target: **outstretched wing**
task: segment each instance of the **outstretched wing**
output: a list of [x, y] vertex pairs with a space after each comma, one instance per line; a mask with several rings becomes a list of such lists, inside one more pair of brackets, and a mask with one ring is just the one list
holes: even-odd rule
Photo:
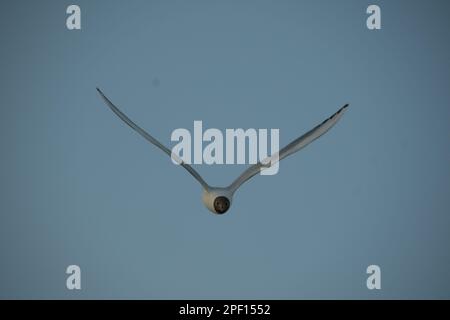
[[128, 125], [142, 136], [148, 141], [159, 148], [164, 152], [170, 157], [172, 157], [176, 161], [184, 168], [185, 168], [207, 191], [210, 187], [197, 172], [190, 165], [185, 163], [174, 154], [170, 150], [149, 134], [144, 130], [137, 125], [116, 107], [103, 93], [98, 87], [97, 90], [109, 108], [122, 120]]
[[310, 143], [324, 134], [332, 127], [336, 124], [342, 115], [344, 110], [349, 106], [346, 104], [330, 117], [314, 128], [293, 141], [283, 148], [277, 153], [266, 159], [250, 167], [246, 170], [228, 187], [233, 193], [245, 182], [265, 168], [300, 150]]

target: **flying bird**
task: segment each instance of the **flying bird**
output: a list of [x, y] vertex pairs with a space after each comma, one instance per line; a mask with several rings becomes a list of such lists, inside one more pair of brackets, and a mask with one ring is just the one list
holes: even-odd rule
[[337, 123], [349, 105], [347, 103], [331, 116], [315, 127], [290, 143], [273, 155], [249, 167], [235, 180], [228, 187], [214, 187], [209, 185], [192, 166], [184, 162], [156, 139], [137, 125], [116, 107], [103, 93], [98, 87], [97, 90], [109, 108], [123, 121], [142, 136], [148, 141], [160, 149], [177, 162], [184, 168], [200, 183], [203, 188], [203, 194], [202, 199], [204, 204], [211, 212], [221, 215], [228, 211], [231, 205], [233, 196], [237, 189], [245, 182], [261, 171], [292, 154], [300, 150], [324, 134]]

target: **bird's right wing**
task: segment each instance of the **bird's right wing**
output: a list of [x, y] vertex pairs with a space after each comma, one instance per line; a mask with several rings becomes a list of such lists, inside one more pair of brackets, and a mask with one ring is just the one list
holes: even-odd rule
[[258, 163], [251, 166], [240, 175], [228, 188], [233, 193], [245, 182], [261, 171], [273, 165], [284, 158], [298, 151], [324, 134], [335, 125], [342, 115], [344, 110], [349, 106], [346, 104], [335, 113], [323, 122], [290, 143], [280, 150], [280, 151]]
[[184, 168], [202, 185], [204, 189], [208, 190], [211, 188], [198, 173], [188, 164], [182, 161], [179, 157], [153, 137], [144, 130], [137, 125], [116, 107], [103, 93], [98, 87], [97, 90], [109, 108], [122, 120], [128, 125], [142, 136], [148, 141], [159, 148], [173, 159]]

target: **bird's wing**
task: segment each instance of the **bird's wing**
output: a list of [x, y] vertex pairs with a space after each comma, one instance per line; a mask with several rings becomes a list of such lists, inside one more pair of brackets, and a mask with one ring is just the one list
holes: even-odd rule
[[283, 148], [277, 153], [261, 161], [245, 170], [228, 188], [233, 193], [245, 182], [262, 170], [271, 166], [286, 157], [300, 150], [310, 143], [324, 134], [332, 127], [336, 124], [348, 106], [348, 104], [346, 104], [330, 117], [309, 131], [293, 141]]
[[173, 154], [170, 150], [149, 134], [144, 130], [137, 125], [116, 107], [103, 93], [98, 87], [97, 90], [109, 108], [122, 120], [128, 125], [142, 136], [148, 141], [159, 148], [173, 159], [189, 172], [207, 191], [210, 187], [198, 173], [192, 167], [181, 160], [177, 155]]

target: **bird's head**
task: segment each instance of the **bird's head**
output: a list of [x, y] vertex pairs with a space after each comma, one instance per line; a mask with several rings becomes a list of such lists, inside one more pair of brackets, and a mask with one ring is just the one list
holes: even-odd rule
[[232, 199], [233, 194], [226, 188], [211, 188], [208, 190], [204, 190], [202, 199], [204, 204], [209, 210], [215, 214], [221, 215], [227, 212], [231, 205]]

